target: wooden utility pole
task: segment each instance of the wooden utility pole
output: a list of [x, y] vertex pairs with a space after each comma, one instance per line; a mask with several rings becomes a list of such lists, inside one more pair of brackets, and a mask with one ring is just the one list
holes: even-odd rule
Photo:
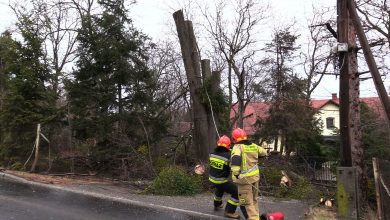
[[372, 53], [367, 39], [361, 23], [357, 13], [355, 2], [352, 0], [348, 0], [348, 5], [350, 16], [354, 23], [361, 46], [363, 48], [363, 52], [368, 66], [374, 81], [375, 86], [378, 94], [380, 98], [386, 114], [389, 125], [390, 123], [390, 101], [385, 88]]
[[[340, 165], [344, 167], [352, 167], [351, 148], [351, 133], [349, 125], [349, 92], [350, 88], [349, 83], [349, 77], [350, 67], [349, 63], [352, 53], [348, 52], [339, 52], [339, 56], [340, 84], [339, 88], [340, 104], [340, 138], [341, 142], [340, 151]], [[337, 13], [338, 15], [337, 19], [338, 43], [348, 43], [348, 38], [349, 31], [348, 25], [349, 21], [348, 14], [347, 2], [344, 0], [337, 0]]]
[[[390, 101], [380, 75], [374, 58], [370, 47], [364, 31], [359, 17], [357, 13], [355, 2], [354, 0], [347, 0], [349, 13], [352, 20], [358, 36], [360, 44], [361, 44], [366, 61], [374, 81], [375, 86], [380, 99], [387, 117], [388, 124], [390, 124]], [[366, 168], [363, 155], [364, 155], [363, 148], [362, 148], [353, 153], [353, 164], [358, 168], [357, 172], [359, 180], [360, 205], [359, 209], [368, 206], [367, 191], [367, 179]]]
[[338, 16], [338, 43], [347, 43], [346, 47], [341, 51], [339, 47], [340, 83], [340, 136], [341, 142], [340, 151], [341, 167], [354, 167], [356, 171], [357, 187], [357, 201], [356, 205], [357, 211], [357, 217], [361, 217], [362, 214], [367, 204], [367, 182], [366, 167], [364, 161], [364, 152], [362, 138], [360, 115], [360, 86], [357, 61], [356, 29], [354, 24], [358, 18], [356, 14], [352, 16], [351, 7], [354, 3], [353, 0], [337, 0]]

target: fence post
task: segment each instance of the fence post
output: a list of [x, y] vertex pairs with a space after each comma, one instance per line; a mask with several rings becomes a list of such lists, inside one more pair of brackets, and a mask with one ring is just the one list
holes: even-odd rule
[[373, 168], [375, 183], [376, 194], [377, 208], [377, 212], [378, 220], [384, 220], [383, 206], [382, 201], [380, 190], [380, 186], [379, 173], [380, 172], [378, 164], [377, 158], [372, 158], [373, 164]]

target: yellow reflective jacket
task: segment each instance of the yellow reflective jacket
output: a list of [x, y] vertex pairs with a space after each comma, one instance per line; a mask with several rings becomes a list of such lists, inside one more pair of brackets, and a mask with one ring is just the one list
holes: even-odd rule
[[231, 161], [232, 179], [234, 183], [241, 184], [249, 184], [254, 182], [259, 181], [260, 177], [259, 173], [260, 173], [258, 165], [258, 160], [259, 156], [267, 156], [267, 150], [253, 143], [246, 141], [241, 141], [234, 145], [231, 154]]

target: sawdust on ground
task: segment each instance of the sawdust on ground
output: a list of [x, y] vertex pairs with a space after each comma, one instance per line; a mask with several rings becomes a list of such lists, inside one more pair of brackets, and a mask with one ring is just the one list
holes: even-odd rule
[[324, 207], [316, 207], [312, 209], [307, 213], [306, 214], [306, 219], [311, 220], [337, 220], [337, 214], [335, 211], [335, 210]]

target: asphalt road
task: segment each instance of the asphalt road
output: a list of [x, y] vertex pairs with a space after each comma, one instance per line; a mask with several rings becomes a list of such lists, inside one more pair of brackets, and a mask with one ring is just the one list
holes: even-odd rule
[[64, 191], [62, 190], [54, 189], [22, 183], [0, 178], [0, 220], [9, 220], [13, 219], [18, 220], [44, 220], [49, 219], [62, 220], [75, 220], [84, 219], [88, 220], [135, 219], [145, 220], [162, 219], [213, 219], [213, 217], [197, 216], [185, 213], [151, 207], [127, 204], [115, 201], [111, 201]]

